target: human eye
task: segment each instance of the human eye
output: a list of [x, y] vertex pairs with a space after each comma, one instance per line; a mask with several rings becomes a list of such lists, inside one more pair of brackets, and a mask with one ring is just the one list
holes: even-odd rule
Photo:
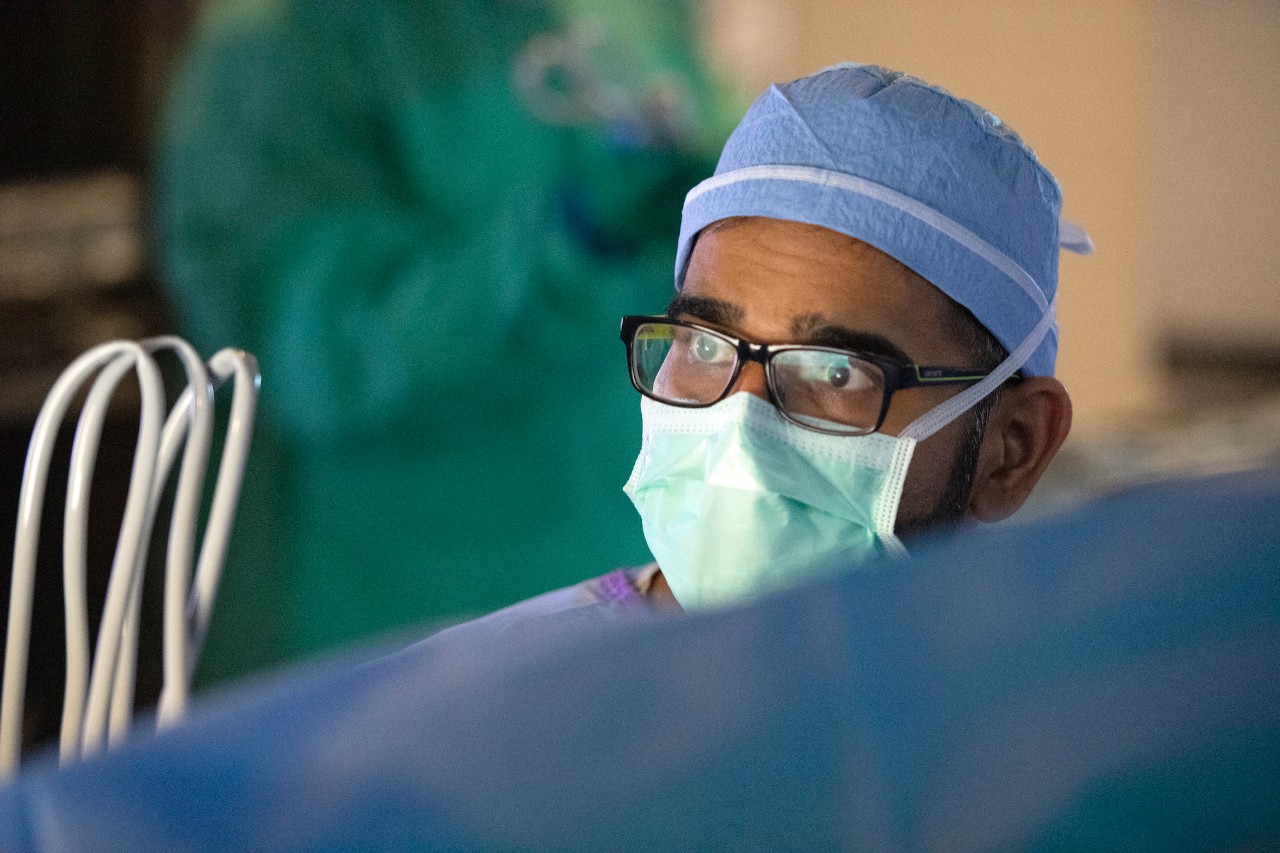
[[773, 387], [782, 408], [795, 420], [822, 428], [834, 425], [861, 430], [873, 429], [883, 402], [883, 376], [877, 366], [853, 354], [817, 349], [796, 348], [778, 351], [773, 358]]
[[654, 390], [661, 398], [686, 403], [709, 403], [717, 399], [724, 392], [736, 366], [736, 347], [729, 341], [713, 333], [690, 326], [672, 323], [668, 328], [672, 331], [669, 348], [654, 383]]
[[805, 383], [826, 389], [850, 393], [860, 393], [874, 390], [878, 385], [873, 370], [867, 362], [852, 356], [833, 353], [813, 353], [802, 362], [801, 377]]
[[693, 360], [705, 364], [721, 364], [732, 361], [734, 357], [734, 350], [728, 342], [717, 336], [697, 330], [690, 330], [690, 342], [689, 346], [690, 356]]

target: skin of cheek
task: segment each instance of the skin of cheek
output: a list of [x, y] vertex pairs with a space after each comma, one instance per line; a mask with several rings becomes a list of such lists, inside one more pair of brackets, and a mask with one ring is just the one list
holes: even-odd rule
[[936, 509], [958, 459], [971, 417], [967, 412], [928, 438], [916, 444], [904, 484], [898, 515], [899, 523], [913, 521], [929, 515]]
[[[915, 446], [904, 484], [898, 514], [899, 525], [926, 517], [936, 510], [958, 460], [972, 422], [972, 414], [966, 412]], [[957, 394], [960, 390], [916, 388], [900, 391], [892, 399], [881, 431], [887, 435], [897, 436], [914, 420]], [[958, 365], [962, 357], [957, 355], [951, 360]]]

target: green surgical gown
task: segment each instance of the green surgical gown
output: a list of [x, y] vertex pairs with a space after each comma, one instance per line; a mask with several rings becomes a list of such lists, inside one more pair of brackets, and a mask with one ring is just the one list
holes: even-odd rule
[[[683, 193], [711, 171], [727, 108], [696, 63], [689, 12], [678, 0], [634, 0], [624, 3], [429, 0], [264, 0], [216, 4], [204, 15], [173, 83], [156, 146], [156, 228], [161, 272], [182, 330], [204, 353], [231, 344], [256, 353], [263, 373], [259, 423], [201, 677], [220, 679], [398, 628], [472, 615], [648, 557], [637, 517], [621, 490], [639, 446], [638, 397], [629, 385], [617, 330], [620, 314], [661, 310], [671, 295], [671, 267]], [[634, 110], [595, 114], [571, 126], [540, 119], [516, 86], [518, 59], [551, 34], [580, 32], [583, 20], [608, 37], [593, 63], [599, 89], [679, 92], [680, 133], [651, 134]], [[583, 81], [552, 69], [541, 83], [551, 96], [578, 98]]]

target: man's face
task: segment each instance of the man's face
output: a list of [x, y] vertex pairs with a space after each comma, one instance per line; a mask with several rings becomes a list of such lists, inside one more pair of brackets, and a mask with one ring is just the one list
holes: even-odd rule
[[[944, 331], [954, 327], [956, 307], [942, 292], [893, 258], [866, 244], [824, 228], [788, 221], [754, 217], [712, 226], [700, 236], [692, 252], [683, 290], [672, 305], [679, 315], [758, 343], [809, 343], [872, 352], [927, 365], [966, 367], [969, 356], [963, 345]], [[966, 437], [967, 418], [960, 418], [917, 446], [909, 469], [898, 514], [899, 529], [920, 527], [919, 522], [938, 514]], [[913, 388], [894, 393], [881, 433], [896, 435], [917, 417], [958, 392], [955, 388]], [[753, 362], [745, 364], [736, 389], [769, 398], [762, 366]]]

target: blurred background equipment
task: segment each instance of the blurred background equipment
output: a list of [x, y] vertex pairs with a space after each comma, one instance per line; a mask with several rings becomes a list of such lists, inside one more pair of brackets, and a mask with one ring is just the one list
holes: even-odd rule
[[[24, 457], [39, 407], [61, 370], [90, 346], [117, 338], [138, 339], [166, 331], [172, 325], [154, 283], [147, 249], [145, 164], [152, 119], [167, 70], [195, 3], [172, 0], [13, 0], [0, 5], [0, 216], [0, 544], [0, 609], [7, 611], [10, 561]], [[64, 649], [60, 547], [62, 515], [54, 512], [41, 529], [22, 743], [28, 747], [56, 737], [63, 693]], [[87, 603], [93, 612], [101, 607], [123, 510], [137, 428], [137, 385], [126, 382], [106, 415], [93, 488], [95, 500], [89, 516]], [[161, 681], [158, 564], [149, 566], [141, 621], [137, 697], [145, 707], [157, 702]], [[67, 469], [71, 431], [66, 429], [55, 446], [54, 469]], [[65, 481], [49, 483], [48, 506], [65, 504]]]
[[[147, 553], [171, 472], [178, 471], [166, 541], [163, 611], [163, 684], [156, 721], [161, 728], [173, 725], [185, 714], [190, 686], [207, 630], [234, 517], [250, 443], [259, 382], [255, 358], [243, 351], [228, 349], [215, 353], [207, 366], [187, 342], [173, 337], [154, 337], [141, 342], [115, 341], [98, 345], [75, 360], [57, 380], [41, 408], [32, 435], [21, 487], [7, 623], [0, 714], [0, 779], [14, 778], [22, 751], [25, 691], [38, 551], [52, 458], [62, 423], [77, 398], [83, 396], [68, 471], [62, 555], [66, 640], [66, 685], [61, 715], [60, 761], [65, 764], [122, 742], [132, 723]], [[123, 513], [95, 644], [90, 642], [90, 614], [86, 599], [89, 517], [95, 469], [107, 412], [126, 374], [135, 376], [140, 394], [140, 419]], [[214, 427], [214, 391], [229, 379], [235, 379], [229, 417], [206, 523], [199, 524]], [[169, 409], [160, 367], [153, 356], [167, 350], [177, 357], [185, 384]]]
[[38, 408], [59, 370], [90, 345], [114, 338], [133, 338], [163, 326], [163, 309], [146, 279], [142, 181], [136, 176], [114, 169], [66, 177], [47, 177], [0, 185], [0, 340], [0, 370], [5, 390], [0, 405], [6, 421], [27, 419]]

